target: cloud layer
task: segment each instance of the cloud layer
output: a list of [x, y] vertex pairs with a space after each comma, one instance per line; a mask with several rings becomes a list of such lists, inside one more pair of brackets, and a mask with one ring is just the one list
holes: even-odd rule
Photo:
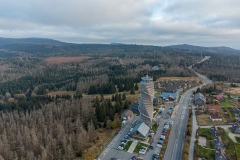
[[11, 0], [6, 1], [0, 0], [0, 37], [11, 37], [16, 38], [21, 37], [34, 37], [51, 38], [69, 42], [84, 43], [107, 43], [116, 42], [142, 44], [163, 45], [186, 43], [197, 45], [212, 46], [228, 46], [240, 49], [240, 12], [239, 8], [240, 4], [239, 0], [181, 0], [130, 0], [126, 1], [118, 0], [35, 0], [23, 0], [19, 1]]

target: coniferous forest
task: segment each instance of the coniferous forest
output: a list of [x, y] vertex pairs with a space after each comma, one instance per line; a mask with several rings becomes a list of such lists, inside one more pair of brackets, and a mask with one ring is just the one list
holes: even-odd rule
[[[188, 66], [199, 61], [202, 57], [202, 52], [197, 50], [175, 49], [176, 48], [135, 45], [81, 45], [60, 43], [41, 44], [19, 43], [17, 44], [4, 44], [0, 45], [0, 68], [0, 159], [25, 159], [30, 160], [39, 159], [85, 159], [90, 156], [96, 156], [97, 153], [88, 154], [87, 150], [102, 139], [97, 136], [100, 131], [115, 129], [121, 126], [120, 114], [131, 105], [132, 100], [128, 98], [127, 94], [135, 94], [139, 89], [138, 84], [141, 77], [147, 74], [155, 79], [160, 77], [173, 76], [179, 76], [184, 77], [191, 76], [195, 76]], [[233, 58], [229, 58], [228, 55], [209, 52], [206, 51], [205, 55], [209, 55], [213, 57], [207, 63], [197, 64], [193, 67], [199, 72], [207, 75], [214, 80], [234, 81], [238, 82], [239, 63], [236, 61], [237, 55]], [[46, 59], [50, 57], [70, 56], [87, 56], [90, 58], [80, 61], [72, 61], [53, 64], [48, 63]], [[109, 94], [111, 98], [105, 98]], [[218, 66], [218, 71], [214, 66]]]

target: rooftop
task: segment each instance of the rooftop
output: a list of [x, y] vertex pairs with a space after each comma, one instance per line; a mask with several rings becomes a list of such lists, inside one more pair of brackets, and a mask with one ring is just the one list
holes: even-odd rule
[[141, 122], [137, 124], [133, 129], [131, 133], [136, 132], [137, 131], [145, 137], [146, 137], [150, 129], [149, 126], [148, 126], [143, 122]]

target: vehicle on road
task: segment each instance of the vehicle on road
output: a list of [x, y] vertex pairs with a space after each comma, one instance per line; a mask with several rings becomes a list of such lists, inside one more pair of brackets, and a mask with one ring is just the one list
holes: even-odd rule
[[127, 134], [125, 137], [125, 139], [129, 139], [130, 137], [131, 136]]
[[165, 140], [166, 136], [165, 138], [165, 135], [161, 135], [160, 138], [161, 140], [161, 138]]
[[137, 156], [133, 156], [130, 160], [137, 160], [138, 159]]
[[125, 139], [120, 141], [126, 143], [128, 141]]
[[157, 154], [153, 154], [152, 159], [156, 159], [157, 160], [158, 156]]
[[162, 146], [163, 145], [158, 142], [157, 145], [157, 147], [161, 148]]

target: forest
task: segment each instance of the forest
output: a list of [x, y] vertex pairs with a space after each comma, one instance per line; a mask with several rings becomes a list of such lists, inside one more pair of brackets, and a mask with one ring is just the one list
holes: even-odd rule
[[[85, 151], [91, 148], [102, 140], [97, 135], [101, 132], [113, 130], [121, 125], [120, 114], [131, 105], [132, 99], [128, 98], [127, 94], [134, 95], [139, 89], [138, 83], [141, 77], [147, 74], [155, 79], [169, 76], [182, 77], [195, 76], [194, 72], [188, 69], [189, 65], [195, 63], [204, 57], [201, 51], [192, 51], [167, 47], [136, 45], [116, 45], [86, 44], [78, 45], [47, 41], [47, 43], [30, 43], [18, 44], [7, 43], [0, 45], [0, 68], [0, 139], [0, 159], [25, 159], [29, 160], [38, 159], [85, 159], [90, 156], [96, 156], [96, 150], [89, 152]], [[211, 53], [206, 51], [205, 55], [210, 55], [211, 59], [205, 63], [195, 65], [194, 68], [199, 72], [207, 75], [214, 80], [235, 81], [239, 81], [238, 77], [239, 57], [222, 54]], [[66, 63], [50, 64], [45, 61], [46, 57], [68, 56], [81, 56], [86, 54], [92, 58], [83, 61]], [[53, 94], [63, 91], [68, 94]], [[157, 65], [157, 69], [152, 68]]]

